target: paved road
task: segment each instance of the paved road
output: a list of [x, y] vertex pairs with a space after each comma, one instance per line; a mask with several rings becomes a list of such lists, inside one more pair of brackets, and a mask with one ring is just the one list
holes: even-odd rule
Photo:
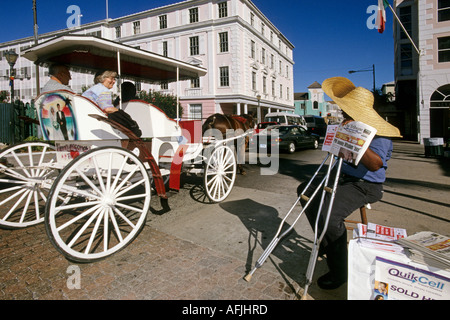
[[[0, 230], [0, 299], [129, 299], [192, 300], [296, 300], [302, 291], [313, 235], [307, 223], [301, 218], [294, 231], [281, 243], [262, 267], [258, 269], [249, 284], [242, 279], [259, 257], [277, 229], [281, 219], [295, 201], [295, 191], [298, 184], [308, 179], [324, 157], [322, 151], [304, 150], [292, 155], [283, 155], [277, 175], [262, 176], [259, 165], [246, 165], [247, 175], [238, 177], [232, 193], [225, 202], [218, 204], [206, 204], [199, 185], [199, 179], [195, 177], [184, 177], [182, 191], [169, 199], [171, 211], [163, 212], [158, 200], [154, 196], [146, 228], [132, 244], [112, 257], [96, 263], [75, 265], [58, 254], [46, 237], [44, 226], [40, 225], [22, 230]], [[424, 230], [430, 230], [450, 235], [450, 218], [448, 214], [450, 175], [448, 159], [424, 158], [423, 146], [412, 143], [396, 143], [393, 158], [390, 162], [389, 178], [386, 184], [384, 198], [369, 211], [369, 221], [392, 226], [405, 227], [410, 234]], [[327, 292], [319, 289], [313, 284], [309, 289], [309, 299], [323, 300], [346, 299], [346, 287]], [[318, 260], [314, 280], [326, 271], [325, 262]], [[77, 279], [81, 280], [79, 289], [74, 288]]]

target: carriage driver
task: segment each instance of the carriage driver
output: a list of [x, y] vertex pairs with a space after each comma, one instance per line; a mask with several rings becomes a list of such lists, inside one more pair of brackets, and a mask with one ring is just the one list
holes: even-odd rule
[[73, 93], [73, 91], [68, 85], [71, 79], [71, 75], [67, 66], [62, 64], [52, 64], [49, 68], [48, 74], [49, 72], [50, 79], [45, 85], [42, 89], [42, 93], [51, 92], [49, 91], [65, 90], [69, 91]]

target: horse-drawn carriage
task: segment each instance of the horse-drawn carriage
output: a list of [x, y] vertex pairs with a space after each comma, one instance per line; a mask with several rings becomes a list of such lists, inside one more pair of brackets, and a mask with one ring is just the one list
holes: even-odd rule
[[[120, 106], [137, 121], [142, 131], [142, 138], [138, 137], [125, 127], [107, 118], [105, 114], [95, 103], [84, 97], [67, 91], [55, 91], [41, 94], [35, 102], [44, 139], [55, 143], [29, 142], [9, 147], [0, 153], [0, 184], [0, 204], [3, 212], [0, 216], [0, 228], [21, 228], [44, 222], [47, 233], [53, 245], [65, 256], [73, 261], [88, 262], [104, 258], [122, 249], [136, 238], [145, 224], [150, 205], [152, 188], [164, 202], [167, 198], [166, 189], [179, 190], [181, 171], [188, 171], [203, 175], [205, 193], [212, 202], [222, 202], [231, 192], [236, 176], [236, 153], [233, 147], [234, 137], [227, 139], [216, 139], [208, 143], [203, 142], [201, 121], [185, 121], [169, 119], [159, 107], [135, 99]], [[92, 73], [100, 69], [117, 70], [120, 78], [148, 82], [180, 80], [199, 77], [206, 73], [205, 69], [179, 61], [110, 41], [89, 36], [63, 36], [38, 45], [28, 50], [24, 56], [37, 64], [62, 63], [70, 66], [72, 70]], [[67, 121], [63, 132], [53, 121], [57, 111], [63, 112]]]

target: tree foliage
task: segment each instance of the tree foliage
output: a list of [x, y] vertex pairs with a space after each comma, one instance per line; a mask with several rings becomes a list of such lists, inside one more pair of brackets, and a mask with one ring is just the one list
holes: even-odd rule
[[[142, 90], [144, 91], [140, 91], [138, 95], [140, 99], [156, 106], [165, 112], [168, 117], [173, 119], [177, 117], [176, 107], [177, 103], [177, 99], [176, 95], [164, 94], [158, 91], [148, 90], [150, 91], [146, 91]], [[179, 112], [180, 119], [182, 115], [182, 109], [181, 104], [178, 104]]]

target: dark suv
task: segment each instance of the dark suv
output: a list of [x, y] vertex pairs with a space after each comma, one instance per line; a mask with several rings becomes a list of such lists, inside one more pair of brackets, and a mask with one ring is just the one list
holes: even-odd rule
[[322, 137], [324, 137], [326, 133], [327, 127], [327, 125], [323, 117], [312, 115], [305, 115], [303, 116], [306, 122], [307, 126], [309, 132], [314, 133]]

